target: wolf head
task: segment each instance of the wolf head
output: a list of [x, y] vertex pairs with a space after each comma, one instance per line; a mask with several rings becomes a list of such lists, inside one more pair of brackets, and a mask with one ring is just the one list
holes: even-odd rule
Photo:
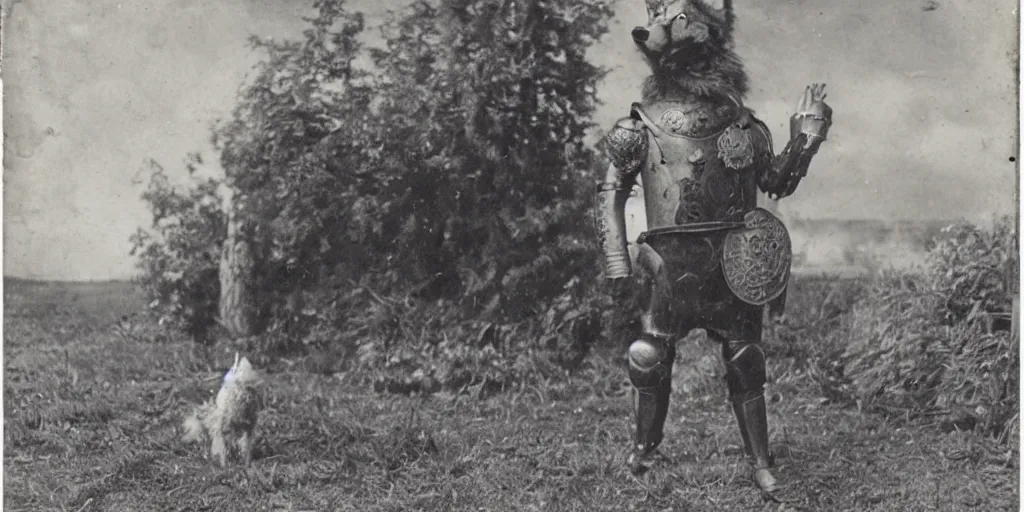
[[648, 19], [647, 26], [637, 26], [632, 31], [633, 40], [659, 81], [671, 80], [688, 92], [699, 94], [724, 92], [742, 96], [746, 91], [746, 78], [738, 59], [732, 50], [734, 18], [732, 0], [721, 0], [717, 6], [706, 0], [646, 0]]

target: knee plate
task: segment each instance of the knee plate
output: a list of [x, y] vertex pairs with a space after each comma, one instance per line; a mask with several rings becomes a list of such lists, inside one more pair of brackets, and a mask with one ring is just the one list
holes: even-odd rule
[[644, 339], [636, 340], [630, 345], [628, 353], [629, 365], [629, 376], [633, 385], [638, 388], [644, 388], [656, 386], [666, 379], [670, 377], [675, 354], [675, 347], [666, 340], [657, 339], [652, 336], [645, 336]]
[[644, 458], [655, 450], [663, 438], [663, 428], [667, 415], [671, 391], [671, 375], [675, 352], [675, 346], [667, 340], [646, 332], [643, 338], [632, 343], [629, 349], [629, 378], [636, 391], [634, 404], [636, 424], [634, 455]]
[[730, 393], [734, 398], [753, 396], [763, 393], [763, 387], [766, 382], [766, 362], [763, 350], [759, 344], [753, 343], [725, 343], [723, 347], [723, 354], [725, 361], [727, 386]]

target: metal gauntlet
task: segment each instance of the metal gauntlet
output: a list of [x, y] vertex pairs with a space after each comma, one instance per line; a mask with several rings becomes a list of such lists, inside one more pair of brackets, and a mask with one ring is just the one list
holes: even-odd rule
[[642, 121], [627, 118], [619, 121], [606, 137], [604, 141], [610, 161], [605, 177], [598, 187], [597, 198], [597, 228], [605, 258], [606, 278], [611, 279], [625, 278], [631, 275], [631, 265], [628, 252], [625, 216], [625, 204], [629, 197], [637, 175], [645, 161], [648, 151], [649, 143]]
[[808, 150], [816, 152], [821, 143], [826, 140], [828, 131], [832, 123], [832, 108], [822, 101], [812, 103], [804, 110], [799, 111], [790, 118], [791, 140], [796, 140], [802, 133], [806, 139], [805, 145], [796, 149]]
[[[777, 199], [787, 197], [793, 193], [801, 181], [807, 174], [811, 161], [816, 154], [822, 142], [826, 139], [828, 131], [832, 123], [832, 109], [823, 102], [815, 102], [792, 116], [790, 120], [790, 140], [780, 155], [774, 158], [771, 166], [763, 172], [759, 180], [761, 189]], [[762, 129], [768, 132], [767, 127], [762, 125]]]

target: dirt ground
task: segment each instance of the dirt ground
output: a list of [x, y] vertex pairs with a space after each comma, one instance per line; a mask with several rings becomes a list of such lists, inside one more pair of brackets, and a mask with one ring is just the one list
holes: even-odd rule
[[683, 354], [661, 463], [642, 477], [633, 477], [624, 466], [630, 439], [630, 396], [621, 353], [593, 354], [579, 374], [541, 386], [525, 386], [485, 398], [471, 390], [418, 397], [383, 395], [355, 386], [345, 374], [323, 375], [287, 368], [268, 374], [269, 390], [256, 441], [256, 459], [251, 467], [219, 468], [205, 458], [203, 448], [180, 442], [182, 416], [213, 392], [219, 373], [234, 360], [229, 347], [202, 351], [186, 341], [157, 340], [116, 327], [119, 316], [140, 310], [143, 300], [123, 283], [68, 285], [6, 281], [4, 296], [4, 510], [135, 511], [157, 510], [402, 511], [731, 511], [768, 510], [889, 511], [1018, 510], [1019, 454], [971, 432], [943, 432], [935, 423], [887, 418], [830, 403], [791, 360], [770, 362], [770, 428], [783, 490], [769, 499], [755, 490], [739, 451], [739, 438], [720, 383], [692, 368], [712, 367], [713, 353], [700, 339], [687, 339]]

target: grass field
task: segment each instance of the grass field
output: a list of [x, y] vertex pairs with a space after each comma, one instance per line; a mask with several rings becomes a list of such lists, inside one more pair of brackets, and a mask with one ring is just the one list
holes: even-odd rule
[[234, 359], [230, 346], [202, 350], [185, 341], [153, 340], [152, 330], [128, 331], [115, 327], [118, 317], [140, 310], [144, 300], [123, 283], [69, 285], [4, 280], [4, 510], [97, 511], [196, 510], [511, 511], [707, 511], [792, 510], [851, 511], [1018, 510], [1018, 454], [972, 432], [943, 432], [936, 421], [877, 416], [829, 402], [795, 357], [770, 359], [770, 427], [783, 489], [773, 501], [755, 491], [739, 453], [738, 436], [721, 381], [713, 378], [715, 349], [696, 335], [681, 342], [675, 398], [662, 451], [668, 460], [640, 478], [631, 476], [624, 465], [630, 440], [630, 397], [621, 352], [609, 349], [591, 356], [580, 373], [542, 386], [524, 386], [488, 398], [467, 392], [416, 397], [384, 395], [354, 386], [345, 376], [306, 373], [284, 362], [267, 376], [271, 385], [256, 442], [256, 460], [252, 466], [221, 469], [204, 458], [201, 447], [179, 442], [182, 415], [214, 391], [210, 383]]

